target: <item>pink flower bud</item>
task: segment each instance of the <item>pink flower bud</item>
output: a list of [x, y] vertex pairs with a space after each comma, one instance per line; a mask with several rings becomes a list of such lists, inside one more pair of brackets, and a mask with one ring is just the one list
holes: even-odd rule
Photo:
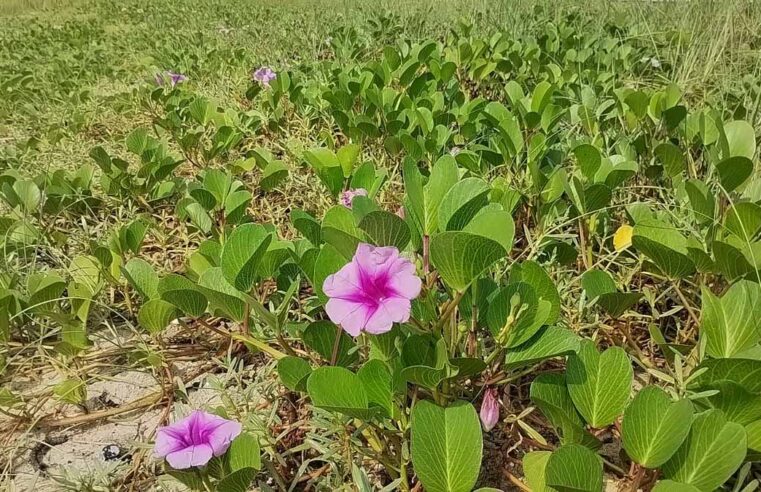
[[500, 405], [498, 399], [498, 392], [496, 388], [487, 388], [483, 399], [480, 411], [480, 417], [483, 427], [486, 432], [490, 431], [495, 427], [499, 420]]

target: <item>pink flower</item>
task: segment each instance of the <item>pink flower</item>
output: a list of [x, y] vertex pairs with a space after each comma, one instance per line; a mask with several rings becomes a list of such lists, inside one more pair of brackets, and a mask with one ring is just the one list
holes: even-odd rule
[[269, 87], [271, 81], [277, 77], [276, 73], [269, 67], [263, 66], [258, 69], [254, 71], [252, 75], [252, 79], [266, 87]]
[[480, 410], [480, 417], [483, 427], [486, 432], [490, 431], [495, 427], [499, 420], [500, 405], [498, 399], [498, 392], [496, 388], [487, 388], [484, 396]]
[[419, 295], [422, 284], [421, 279], [415, 275], [415, 265], [407, 259], [400, 256], [398, 249], [394, 247], [375, 247], [361, 242], [351, 262], [336, 273], [327, 277], [323, 285], [324, 292], [330, 298], [326, 306], [326, 311], [330, 319], [352, 336], [358, 336], [362, 330], [374, 334], [384, 333], [390, 331], [394, 323], [406, 322], [410, 318], [411, 300]]
[[157, 85], [162, 86], [168, 81], [171, 87], [174, 88], [179, 84], [187, 81], [188, 77], [182, 74], [170, 71], [166, 71], [155, 75], [155, 81]]
[[213, 456], [220, 456], [225, 453], [234, 439], [240, 434], [242, 429], [240, 423], [198, 410], [187, 417], [171, 425], [160, 428], [157, 433], [154, 451], [156, 457], [165, 458], [172, 468], [181, 469], [206, 465]]
[[344, 206], [348, 208], [352, 208], [352, 203], [354, 198], [358, 196], [368, 196], [367, 190], [363, 188], [353, 189], [347, 190], [342, 193], [340, 197], [340, 203]]

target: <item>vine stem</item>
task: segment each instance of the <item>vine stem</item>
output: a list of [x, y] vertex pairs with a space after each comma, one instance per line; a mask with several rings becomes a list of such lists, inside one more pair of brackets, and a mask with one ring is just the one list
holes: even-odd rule
[[681, 301], [684, 305], [690, 317], [694, 323], [696, 327], [700, 324], [699, 320], [697, 316], [684, 295], [679, 287], [678, 282], [674, 282], [674, 287], [677, 294]]

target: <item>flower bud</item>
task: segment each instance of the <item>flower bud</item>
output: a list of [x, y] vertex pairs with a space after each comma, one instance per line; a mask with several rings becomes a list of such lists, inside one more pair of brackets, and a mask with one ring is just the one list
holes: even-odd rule
[[496, 388], [487, 388], [483, 399], [480, 411], [480, 419], [484, 429], [487, 433], [495, 427], [499, 420], [499, 415], [500, 405], [498, 399], [498, 393]]

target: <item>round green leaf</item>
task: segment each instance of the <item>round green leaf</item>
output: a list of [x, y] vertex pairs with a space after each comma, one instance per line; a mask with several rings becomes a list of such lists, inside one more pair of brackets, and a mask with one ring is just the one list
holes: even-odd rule
[[435, 235], [430, 241], [430, 255], [432, 264], [436, 267], [443, 280], [452, 288], [461, 292], [486, 269], [498, 260], [506, 256], [506, 250], [497, 242], [479, 235], [463, 232], [451, 231]]
[[235, 228], [223, 245], [221, 256], [221, 266], [225, 279], [238, 290], [245, 293], [249, 292], [253, 286], [256, 278], [257, 268], [273, 237], [263, 226], [255, 224], [245, 224]]

